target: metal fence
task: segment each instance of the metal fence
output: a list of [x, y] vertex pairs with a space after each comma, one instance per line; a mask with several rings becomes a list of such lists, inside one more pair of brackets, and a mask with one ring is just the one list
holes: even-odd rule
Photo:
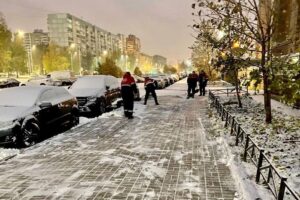
[[229, 113], [225, 106], [220, 103], [219, 98], [216, 94], [226, 94], [228, 97], [230, 94], [229, 89], [219, 89], [217, 90], [209, 90], [209, 97], [213, 105], [216, 109], [222, 120], [225, 121], [225, 127], [230, 127], [230, 134], [235, 137], [235, 146], [243, 146], [243, 160], [246, 162], [250, 162], [254, 164], [257, 168], [256, 175], [256, 182], [261, 183], [267, 185], [270, 190], [274, 196], [278, 200], [286, 200], [284, 199], [300, 200], [299, 195], [289, 186], [287, 182], [287, 178], [281, 175], [264, 153], [264, 149], [260, 148], [254, 141], [251, 137], [249, 133], [246, 132], [238, 121], [233, 115]]

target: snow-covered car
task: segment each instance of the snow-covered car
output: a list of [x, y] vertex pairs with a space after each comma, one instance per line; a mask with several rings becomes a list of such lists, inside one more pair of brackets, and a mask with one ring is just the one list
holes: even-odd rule
[[36, 86], [40, 85], [45, 86], [52, 86], [54, 85], [52, 79], [48, 76], [35, 76], [37, 77], [30, 78], [28, 81], [21, 83], [21, 86]]
[[[100, 115], [107, 111], [110, 107], [111, 109], [115, 103], [115, 101], [119, 100], [121, 96], [120, 85], [117, 78], [112, 76], [104, 75], [96, 75], [92, 76], [84, 76], [77, 79], [69, 89], [70, 93], [77, 98], [79, 106], [79, 111], [82, 116], [91, 117]], [[121, 101], [116, 104], [120, 107]]]
[[3, 88], [16, 87], [20, 85], [20, 82], [17, 80], [13, 78], [11, 78], [1, 81], [0, 82], [0, 88]]
[[164, 79], [158, 75], [150, 75], [149, 77], [155, 81], [156, 82], [154, 82], [157, 89], [162, 89], [166, 87], [166, 83]]
[[53, 71], [46, 76], [49, 78], [51, 78], [52, 84], [52, 85], [57, 86], [69, 86], [73, 84], [74, 81], [75, 83], [76, 78], [73, 72], [69, 71]]
[[0, 91], [0, 137], [4, 143], [9, 143], [13, 142], [19, 146], [30, 146], [37, 142], [46, 133], [56, 127], [66, 126], [71, 127], [79, 123], [77, 102], [75, 97], [74, 97], [64, 88], [44, 86], [25, 86], [23, 87], [18, 87], [10, 88]]

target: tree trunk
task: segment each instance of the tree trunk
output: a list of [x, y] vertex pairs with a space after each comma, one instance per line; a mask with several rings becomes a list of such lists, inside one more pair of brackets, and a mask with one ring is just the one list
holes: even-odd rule
[[271, 96], [269, 88], [269, 71], [266, 67], [266, 44], [264, 41], [262, 44], [261, 65], [263, 74], [264, 90], [264, 99], [265, 117], [265, 122], [269, 124], [270, 123], [272, 122], [271, 103]]
[[235, 85], [236, 93], [238, 101], [239, 108], [242, 108], [242, 104], [240, 96], [239, 84], [238, 77], [238, 71], [236, 68], [234, 71], [235, 81]]

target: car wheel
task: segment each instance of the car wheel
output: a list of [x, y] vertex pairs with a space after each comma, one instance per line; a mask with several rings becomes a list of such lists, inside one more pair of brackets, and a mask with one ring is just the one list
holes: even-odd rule
[[74, 114], [73, 116], [72, 114], [71, 123], [72, 128], [73, 127], [78, 125], [79, 123], [79, 116]]
[[43, 86], [47, 85], [44, 83], [39, 84], [42, 86]]
[[34, 145], [37, 141], [39, 137], [40, 133], [40, 129], [37, 123], [33, 122], [27, 122], [21, 130], [21, 132], [18, 138], [18, 145], [22, 147], [28, 147]]
[[106, 105], [104, 100], [102, 98], [99, 102], [99, 115], [101, 115], [106, 112]]

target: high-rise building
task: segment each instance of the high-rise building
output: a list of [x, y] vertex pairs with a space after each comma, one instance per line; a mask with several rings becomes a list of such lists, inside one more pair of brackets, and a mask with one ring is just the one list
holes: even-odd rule
[[93, 55], [98, 56], [109, 53], [119, 50], [119, 40], [118, 36], [102, 29], [83, 20], [67, 13], [60, 13], [56, 14], [49, 14], [47, 18], [50, 41], [51, 42], [64, 47], [69, 47], [74, 43], [76, 48], [82, 54], [89, 52]]
[[153, 68], [153, 57], [144, 53], [140, 53], [139, 60], [139, 64], [138, 64], [140, 69], [143, 73], [148, 74], [152, 72]]
[[48, 46], [49, 42], [49, 37], [47, 32], [42, 32], [44, 31], [40, 29], [36, 29], [31, 33], [25, 33], [24, 36], [24, 43], [23, 43], [25, 48], [29, 53], [35, 46], [40, 45]]
[[163, 69], [166, 64], [167, 66], [167, 58], [164, 57], [160, 55], [154, 55], [153, 58], [153, 66], [158, 72], [162, 72]]
[[31, 33], [25, 33], [24, 36], [23, 44], [27, 52], [27, 66], [30, 73], [36, 72], [39, 73], [43, 73], [42, 65], [41, 61], [36, 59], [34, 61], [33, 56], [34, 58], [33, 54], [39, 52], [35, 52], [47, 47], [49, 43], [49, 36], [47, 32], [42, 32], [44, 31], [40, 29], [36, 29]]
[[126, 53], [126, 39], [125, 35], [121, 34], [116, 35], [118, 36], [119, 45], [120, 53], [123, 55], [127, 54]]
[[134, 35], [129, 35], [126, 39], [126, 50], [129, 55], [134, 55], [138, 57], [140, 53], [141, 49], [141, 46], [140, 39]]

